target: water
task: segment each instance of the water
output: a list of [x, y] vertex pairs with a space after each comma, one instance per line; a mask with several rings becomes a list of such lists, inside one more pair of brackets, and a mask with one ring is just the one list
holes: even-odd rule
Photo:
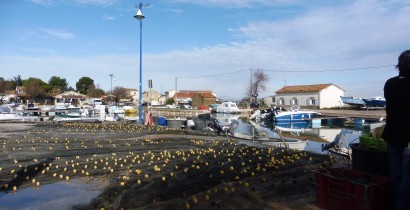
[[[307, 141], [300, 141], [288, 144], [290, 148], [295, 149], [312, 152], [319, 154], [328, 154], [328, 151], [322, 151], [322, 147], [326, 144], [332, 142], [338, 138], [340, 139], [338, 145], [342, 148], [349, 149], [349, 144], [354, 143], [358, 143], [360, 135], [364, 132], [363, 127], [364, 119], [359, 119], [355, 120], [354, 127], [350, 128], [344, 126], [345, 122], [345, 118], [329, 118], [320, 122], [310, 121], [291, 123], [279, 123], [272, 125], [268, 125], [263, 122], [258, 123], [241, 119], [239, 115], [221, 114], [213, 116], [217, 118], [221, 125], [229, 125], [233, 120], [237, 120], [239, 123], [235, 133], [239, 133], [245, 135], [252, 136], [257, 133], [269, 138], [280, 139], [279, 133], [286, 134], [286, 139], [288, 140], [307, 139]], [[266, 143], [270, 145], [278, 145], [278, 143]]]
[[107, 185], [103, 182], [97, 182], [95, 181], [91, 182], [80, 179], [73, 179], [68, 182], [64, 181], [45, 185], [38, 188], [26, 188], [19, 190], [15, 193], [0, 193], [0, 210], [6, 210], [11, 209], [15, 210], [20, 209], [58, 209], [60, 210], [71, 209], [72, 206], [80, 204], [86, 204], [88, 203], [102, 192], [102, 188]]

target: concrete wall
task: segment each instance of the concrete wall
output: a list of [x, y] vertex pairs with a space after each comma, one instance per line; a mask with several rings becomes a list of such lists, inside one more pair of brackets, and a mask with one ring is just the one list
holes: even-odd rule
[[342, 107], [343, 105], [343, 103], [340, 97], [340, 96], [344, 96], [344, 91], [337, 87], [337, 86], [332, 85], [324, 89], [319, 92], [319, 103], [319, 108], [323, 108]]

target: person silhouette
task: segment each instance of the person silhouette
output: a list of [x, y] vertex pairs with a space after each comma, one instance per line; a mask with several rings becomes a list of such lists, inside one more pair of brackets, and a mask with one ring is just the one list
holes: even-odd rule
[[402, 52], [398, 58], [398, 63], [396, 67], [399, 71], [399, 75], [391, 78], [386, 81], [384, 88], [384, 94], [386, 101], [386, 124], [383, 132], [382, 137], [388, 144], [388, 150], [390, 173], [390, 177], [392, 184], [393, 194], [392, 192], [395, 210], [410, 209], [410, 201], [409, 197], [410, 193], [410, 148], [408, 148], [410, 140], [410, 58], [410, 50], [407, 50]]

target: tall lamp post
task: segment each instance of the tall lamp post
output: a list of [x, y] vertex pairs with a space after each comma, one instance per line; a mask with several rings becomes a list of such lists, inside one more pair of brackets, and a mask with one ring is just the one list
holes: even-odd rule
[[139, 124], [141, 124], [143, 123], [142, 118], [142, 20], [146, 17], [142, 15], [142, 11], [141, 10], [143, 5], [142, 3], [139, 4], [139, 8], [136, 15], [133, 17], [140, 21], [140, 63], [139, 70], [140, 75], [139, 82], [139, 119]]
[[111, 86], [110, 99], [110, 104], [112, 105], [113, 104], [112, 101], [112, 96], [113, 92], [112, 87], [112, 82], [113, 74], [109, 74], [109, 75], [111, 78]]

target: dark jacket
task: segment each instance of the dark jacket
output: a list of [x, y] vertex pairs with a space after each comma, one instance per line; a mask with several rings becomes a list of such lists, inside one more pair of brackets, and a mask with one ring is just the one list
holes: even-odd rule
[[386, 125], [382, 137], [387, 142], [392, 145], [399, 146], [407, 146], [410, 139], [410, 77], [397, 76], [387, 80], [384, 87], [384, 95], [386, 99]]

